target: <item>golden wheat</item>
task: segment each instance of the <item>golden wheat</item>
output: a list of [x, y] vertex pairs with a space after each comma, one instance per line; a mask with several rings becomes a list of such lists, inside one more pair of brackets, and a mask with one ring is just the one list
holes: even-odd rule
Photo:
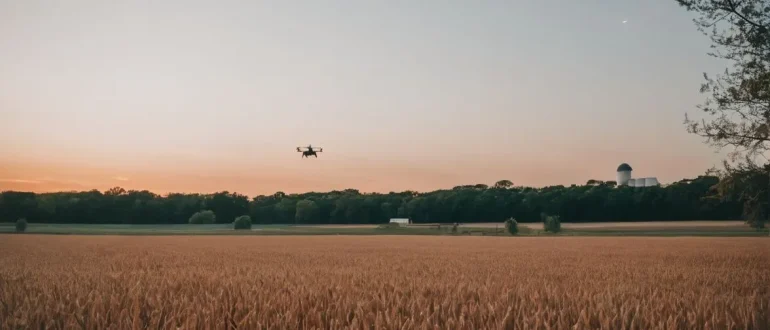
[[770, 327], [770, 239], [758, 238], [637, 238], [383, 237], [355, 237], [173, 236], [169, 237], [4, 235], [0, 237], [0, 328], [98, 329], [173, 328], [194, 329], [514, 329], [766, 329]]

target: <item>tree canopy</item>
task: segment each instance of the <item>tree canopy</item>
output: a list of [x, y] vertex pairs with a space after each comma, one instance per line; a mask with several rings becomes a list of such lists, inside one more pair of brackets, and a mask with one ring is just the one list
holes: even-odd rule
[[[732, 65], [721, 74], [713, 77], [704, 73], [705, 81], [701, 87], [701, 92], [707, 94], [706, 100], [698, 106], [705, 118], [699, 120], [686, 117], [685, 122], [689, 132], [703, 137], [706, 143], [718, 148], [730, 147], [731, 152], [724, 169], [725, 185], [719, 189], [725, 198], [740, 200], [749, 211], [749, 221], [757, 227], [762, 227], [766, 216], [770, 214], [769, 194], [770, 180], [759, 185], [753, 181], [749, 183], [747, 179], [756, 180], [766, 178], [769, 169], [767, 153], [770, 149], [770, 4], [767, 0], [676, 0], [680, 5], [698, 16], [695, 20], [696, 27], [711, 39], [712, 51], [709, 55], [726, 61]], [[739, 186], [736, 182], [746, 183]]]
[[0, 221], [10, 222], [23, 217], [34, 223], [139, 224], [184, 224], [197, 212], [211, 210], [217, 223], [231, 223], [237, 216], [248, 215], [254, 224], [374, 224], [387, 223], [392, 217], [407, 217], [418, 223], [438, 222], [447, 223], [502, 222], [511, 217], [520, 222], [539, 222], [541, 213], [560, 216], [562, 222], [703, 220], [740, 219], [743, 211], [741, 201], [713, 198], [719, 178], [712, 176], [702, 176], [691, 180], [683, 180], [664, 187], [615, 187], [614, 182], [590, 181], [587, 185], [553, 186], [538, 188], [510, 186], [506, 184], [486, 185], [482, 184], [468, 185], [422, 193], [410, 191], [385, 193], [362, 193], [356, 190], [286, 194], [282, 192], [250, 198], [245, 195], [225, 191], [212, 194], [188, 194], [174, 193], [163, 196], [149, 192], [114, 188], [104, 192], [97, 191], [41, 193], [7, 191], [0, 193]]

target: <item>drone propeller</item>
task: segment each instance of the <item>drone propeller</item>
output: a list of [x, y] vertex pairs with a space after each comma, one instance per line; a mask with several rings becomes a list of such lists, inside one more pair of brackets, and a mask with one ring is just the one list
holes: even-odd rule
[[322, 152], [323, 148], [317, 147], [313, 147], [309, 145], [310, 146], [304, 147], [297, 147], [297, 151], [300, 152], [304, 151], [301, 149], [307, 150], [311, 150], [311, 149], [315, 151]]

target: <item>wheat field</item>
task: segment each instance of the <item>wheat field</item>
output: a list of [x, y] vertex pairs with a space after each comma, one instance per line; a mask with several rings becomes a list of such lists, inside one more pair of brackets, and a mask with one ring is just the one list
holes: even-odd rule
[[362, 236], [257, 237], [253, 236], [63, 236], [1, 235], [0, 240], [0, 328], [97, 329], [531, 329], [770, 329], [770, 238], [653, 238]]

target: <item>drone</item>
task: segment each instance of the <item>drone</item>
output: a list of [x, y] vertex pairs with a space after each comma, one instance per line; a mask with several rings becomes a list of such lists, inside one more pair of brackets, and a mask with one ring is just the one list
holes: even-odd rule
[[[318, 148], [317, 152], [312, 146], [313, 145], [309, 145], [306, 147], [297, 147], [297, 152], [302, 152], [302, 156], [303, 158], [307, 157], [314, 156], [317, 158], [317, 153], [323, 151], [323, 148]], [[305, 150], [300, 150], [304, 148]]]

